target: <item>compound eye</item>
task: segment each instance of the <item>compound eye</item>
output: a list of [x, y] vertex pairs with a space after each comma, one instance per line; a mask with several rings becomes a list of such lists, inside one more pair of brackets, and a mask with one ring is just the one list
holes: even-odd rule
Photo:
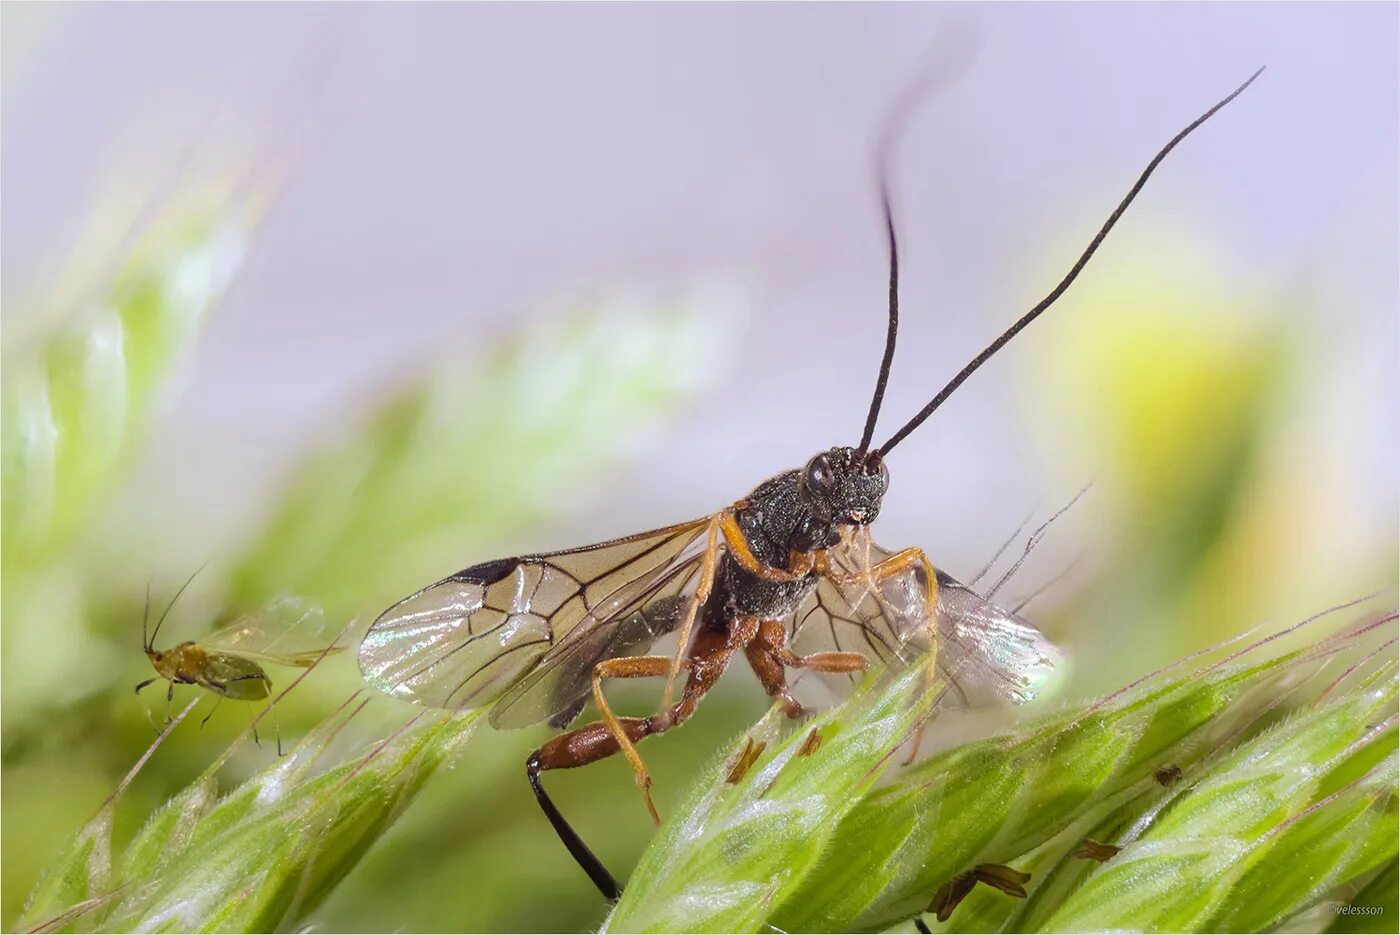
[[834, 491], [836, 484], [835, 476], [828, 458], [824, 453], [811, 459], [806, 468], [806, 481], [810, 489], [817, 494], [829, 494]]

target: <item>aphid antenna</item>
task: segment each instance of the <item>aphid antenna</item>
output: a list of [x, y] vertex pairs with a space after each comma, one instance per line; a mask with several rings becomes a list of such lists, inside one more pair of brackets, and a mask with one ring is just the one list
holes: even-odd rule
[[142, 642], [143, 650], [149, 655], [152, 651], [152, 641], [147, 634], [147, 628], [149, 616], [151, 592], [151, 585], [148, 579], [145, 596], [143, 615], [143, 637]]
[[[934, 396], [932, 400], [886, 442], [871, 453], [882, 458], [915, 430], [935, 411], [979, 368], [1059, 299], [1079, 275], [1162, 161], [1186, 137], [1248, 88], [1265, 70], [1262, 66], [1236, 89], [1189, 124], [1167, 143], [1151, 160], [1126, 195], [1114, 210], [1067, 274], [1045, 297], [975, 357]], [[897, 325], [897, 310], [894, 298], [896, 280], [893, 227], [890, 223], [891, 253], [891, 311], [889, 336], [870, 416], [860, 451], [866, 449], [893, 355], [894, 335]], [[888, 219], [889, 207], [886, 199], [885, 212]]]
[[[154, 641], [163, 623], [176, 602], [194, 580], [207, 565], [207, 560], [189, 576], [172, 598], [158, 620], [154, 628], [150, 633], [149, 637], [145, 637], [145, 620], [143, 616], [143, 636], [146, 640], [145, 648], [147, 653], [153, 652]], [[147, 594], [147, 614], [149, 611], [149, 584]]]

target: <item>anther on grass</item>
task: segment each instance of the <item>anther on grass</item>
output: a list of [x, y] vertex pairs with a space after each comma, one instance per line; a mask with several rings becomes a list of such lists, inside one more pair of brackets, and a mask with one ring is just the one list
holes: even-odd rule
[[736, 758], [725, 778], [725, 782], [729, 784], [735, 784], [739, 783], [766, 749], [767, 744], [761, 741], [757, 742], [750, 737], [746, 737], [745, 745]]
[[1120, 847], [1102, 842], [1086, 837], [1072, 855], [1076, 859], [1090, 859], [1100, 863], [1106, 862], [1114, 857], [1121, 851]]
[[956, 876], [939, 888], [929, 906], [927, 911], [934, 913], [939, 922], [946, 922], [956, 908], [979, 882], [997, 889], [1010, 896], [1025, 899], [1027, 894], [1023, 885], [1031, 880], [1031, 875], [1000, 864], [980, 864]]

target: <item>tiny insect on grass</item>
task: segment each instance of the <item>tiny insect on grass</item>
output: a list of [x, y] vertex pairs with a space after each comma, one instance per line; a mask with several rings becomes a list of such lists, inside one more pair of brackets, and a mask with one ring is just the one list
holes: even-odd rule
[[[492, 705], [489, 721], [498, 728], [520, 728], [543, 722], [561, 730], [570, 726], [591, 699], [600, 719], [555, 737], [528, 756], [526, 776], [542, 810], [566, 848], [606, 898], [618, 898], [621, 886], [564, 818], [541, 785], [543, 772], [582, 766], [621, 753], [629, 762], [652, 820], [660, 823], [638, 742], [682, 725], [740, 652], [767, 692], [791, 719], [806, 713], [790, 692], [789, 670], [855, 674], [876, 666], [920, 665], [944, 687], [940, 702], [973, 706], [1003, 700], [1019, 703], [1032, 699], [1060, 656], [1038, 629], [935, 567], [919, 547], [887, 552], [869, 534], [889, 485], [887, 457], [985, 362], [1051, 306], [1070, 287], [1169, 151], [1256, 80], [1261, 71], [1192, 122], [1158, 151], [1067, 274], [1045, 297], [967, 364], [933, 399], [878, 447], [871, 446], [894, 355], [898, 321], [898, 248], [889, 187], [889, 151], [908, 106], [898, 106], [879, 141], [879, 189], [890, 259], [888, 333], [860, 443], [819, 452], [802, 467], [775, 475], [726, 508], [698, 519], [580, 548], [492, 560], [471, 566], [402, 599], [377, 617], [360, 643], [359, 664], [368, 684], [392, 696], [438, 708], [463, 709]], [[605, 681], [640, 678], [664, 679], [659, 709], [647, 718], [615, 715], [604, 692]], [[953, 883], [941, 902], [948, 913], [977, 881], [1016, 895], [1025, 876], [1010, 868], [985, 864]], [[676, 633], [674, 654], [647, 655], [652, 643]], [[759, 747], [729, 769], [737, 783], [761, 752]]]
[[[155, 649], [155, 639], [174, 605], [203, 568], [196, 570], [176, 592], [152, 629], [147, 630], [150, 610], [150, 589], [148, 585], [143, 616], [143, 649], [157, 675], [135, 686], [135, 693], [160, 680], [167, 681], [167, 720], [176, 685], [197, 685], [215, 695], [215, 704], [200, 722], [203, 727], [224, 699], [254, 702], [270, 697], [272, 683], [264, 668], [267, 663], [297, 668], [311, 668], [325, 655], [340, 650], [335, 646], [295, 652], [281, 652], [275, 648], [285, 632], [272, 632], [251, 617], [240, 617], [202, 641], [185, 641], [165, 650]], [[282, 755], [280, 728], [273, 710], [278, 756]], [[259, 743], [255, 722], [252, 728], [255, 743]], [[302, 620], [314, 612], [305, 611]]]

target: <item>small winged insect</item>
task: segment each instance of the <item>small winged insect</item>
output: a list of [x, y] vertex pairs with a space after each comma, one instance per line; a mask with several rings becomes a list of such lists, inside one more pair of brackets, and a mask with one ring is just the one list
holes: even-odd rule
[[[194, 579], [193, 574], [176, 593], [151, 630], [147, 633], [150, 605], [149, 587], [143, 619], [143, 649], [158, 675], [135, 686], [136, 693], [162, 679], [168, 682], [167, 705], [172, 701], [176, 684], [198, 685], [216, 695], [215, 705], [200, 723], [206, 723], [223, 699], [254, 702], [270, 697], [272, 683], [264, 668], [266, 664], [308, 669], [326, 654], [338, 651], [339, 647], [325, 647], [303, 651], [285, 651], [279, 646], [287, 635], [300, 629], [320, 611], [287, 599], [277, 601], [265, 615], [239, 617], [202, 641], [185, 641], [165, 650], [155, 649], [155, 639], [175, 603]], [[278, 743], [279, 756], [281, 751], [279, 730]]]
[[[890, 256], [888, 328], [885, 349], [862, 437], [856, 446], [835, 446], [758, 485], [747, 496], [709, 516], [581, 548], [498, 559], [468, 567], [399, 601], [375, 620], [361, 643], [358, 662], [368, 683], [389, 695], [438, 708], [465, 709], [493, 704], [489, 719], [497, 728], [519, 728], [543, 722], [566, 729], [592, 699], [601, 719], [556, 737], [527, 757], [527, 777], [539, 804], [567, 849], [607, 899], [619, 896], [620, 886], [559, 812], [541, 785], [542, 772], [581, 766], [620, 753], [629, 761], [654, 821], [649, 773], [635, 745], [684, 723], [737, 654], [745, 658], [768, 693], [795, 719], [805, 712], [790, 692], [789, 669], [844, 674], [923, 659], [933, 663], [949, 701], [972, 705], [998, 699], [1022, 702], [1031, 699], [1058, 659], [1056, 649], [1027, 621], [994, 605], [932, 564], [919, 547], [890, 552], [874, 544], [869, 534], [889, 485], [887, 456], [989, 358], [1052, 305], [1072, 283], [1168, 152], [1251, 83], [1258, 74], [1189, 125], [1159, 151], [1062, 281], [1050, 293], [963, 368], [927, 405], [878, 448], [871, 444], [894, 353], [898, 319], [898, 260], [884, 154], [892, 132], [882, 137], [880, 189]], [[620, 717], [612, 711], [602, 688], [610, 679], [664, 679], [660, 706], [650, 717]], [[670, 633], [677, 639], [674, 655], [648, 655], [651, 644]]]

